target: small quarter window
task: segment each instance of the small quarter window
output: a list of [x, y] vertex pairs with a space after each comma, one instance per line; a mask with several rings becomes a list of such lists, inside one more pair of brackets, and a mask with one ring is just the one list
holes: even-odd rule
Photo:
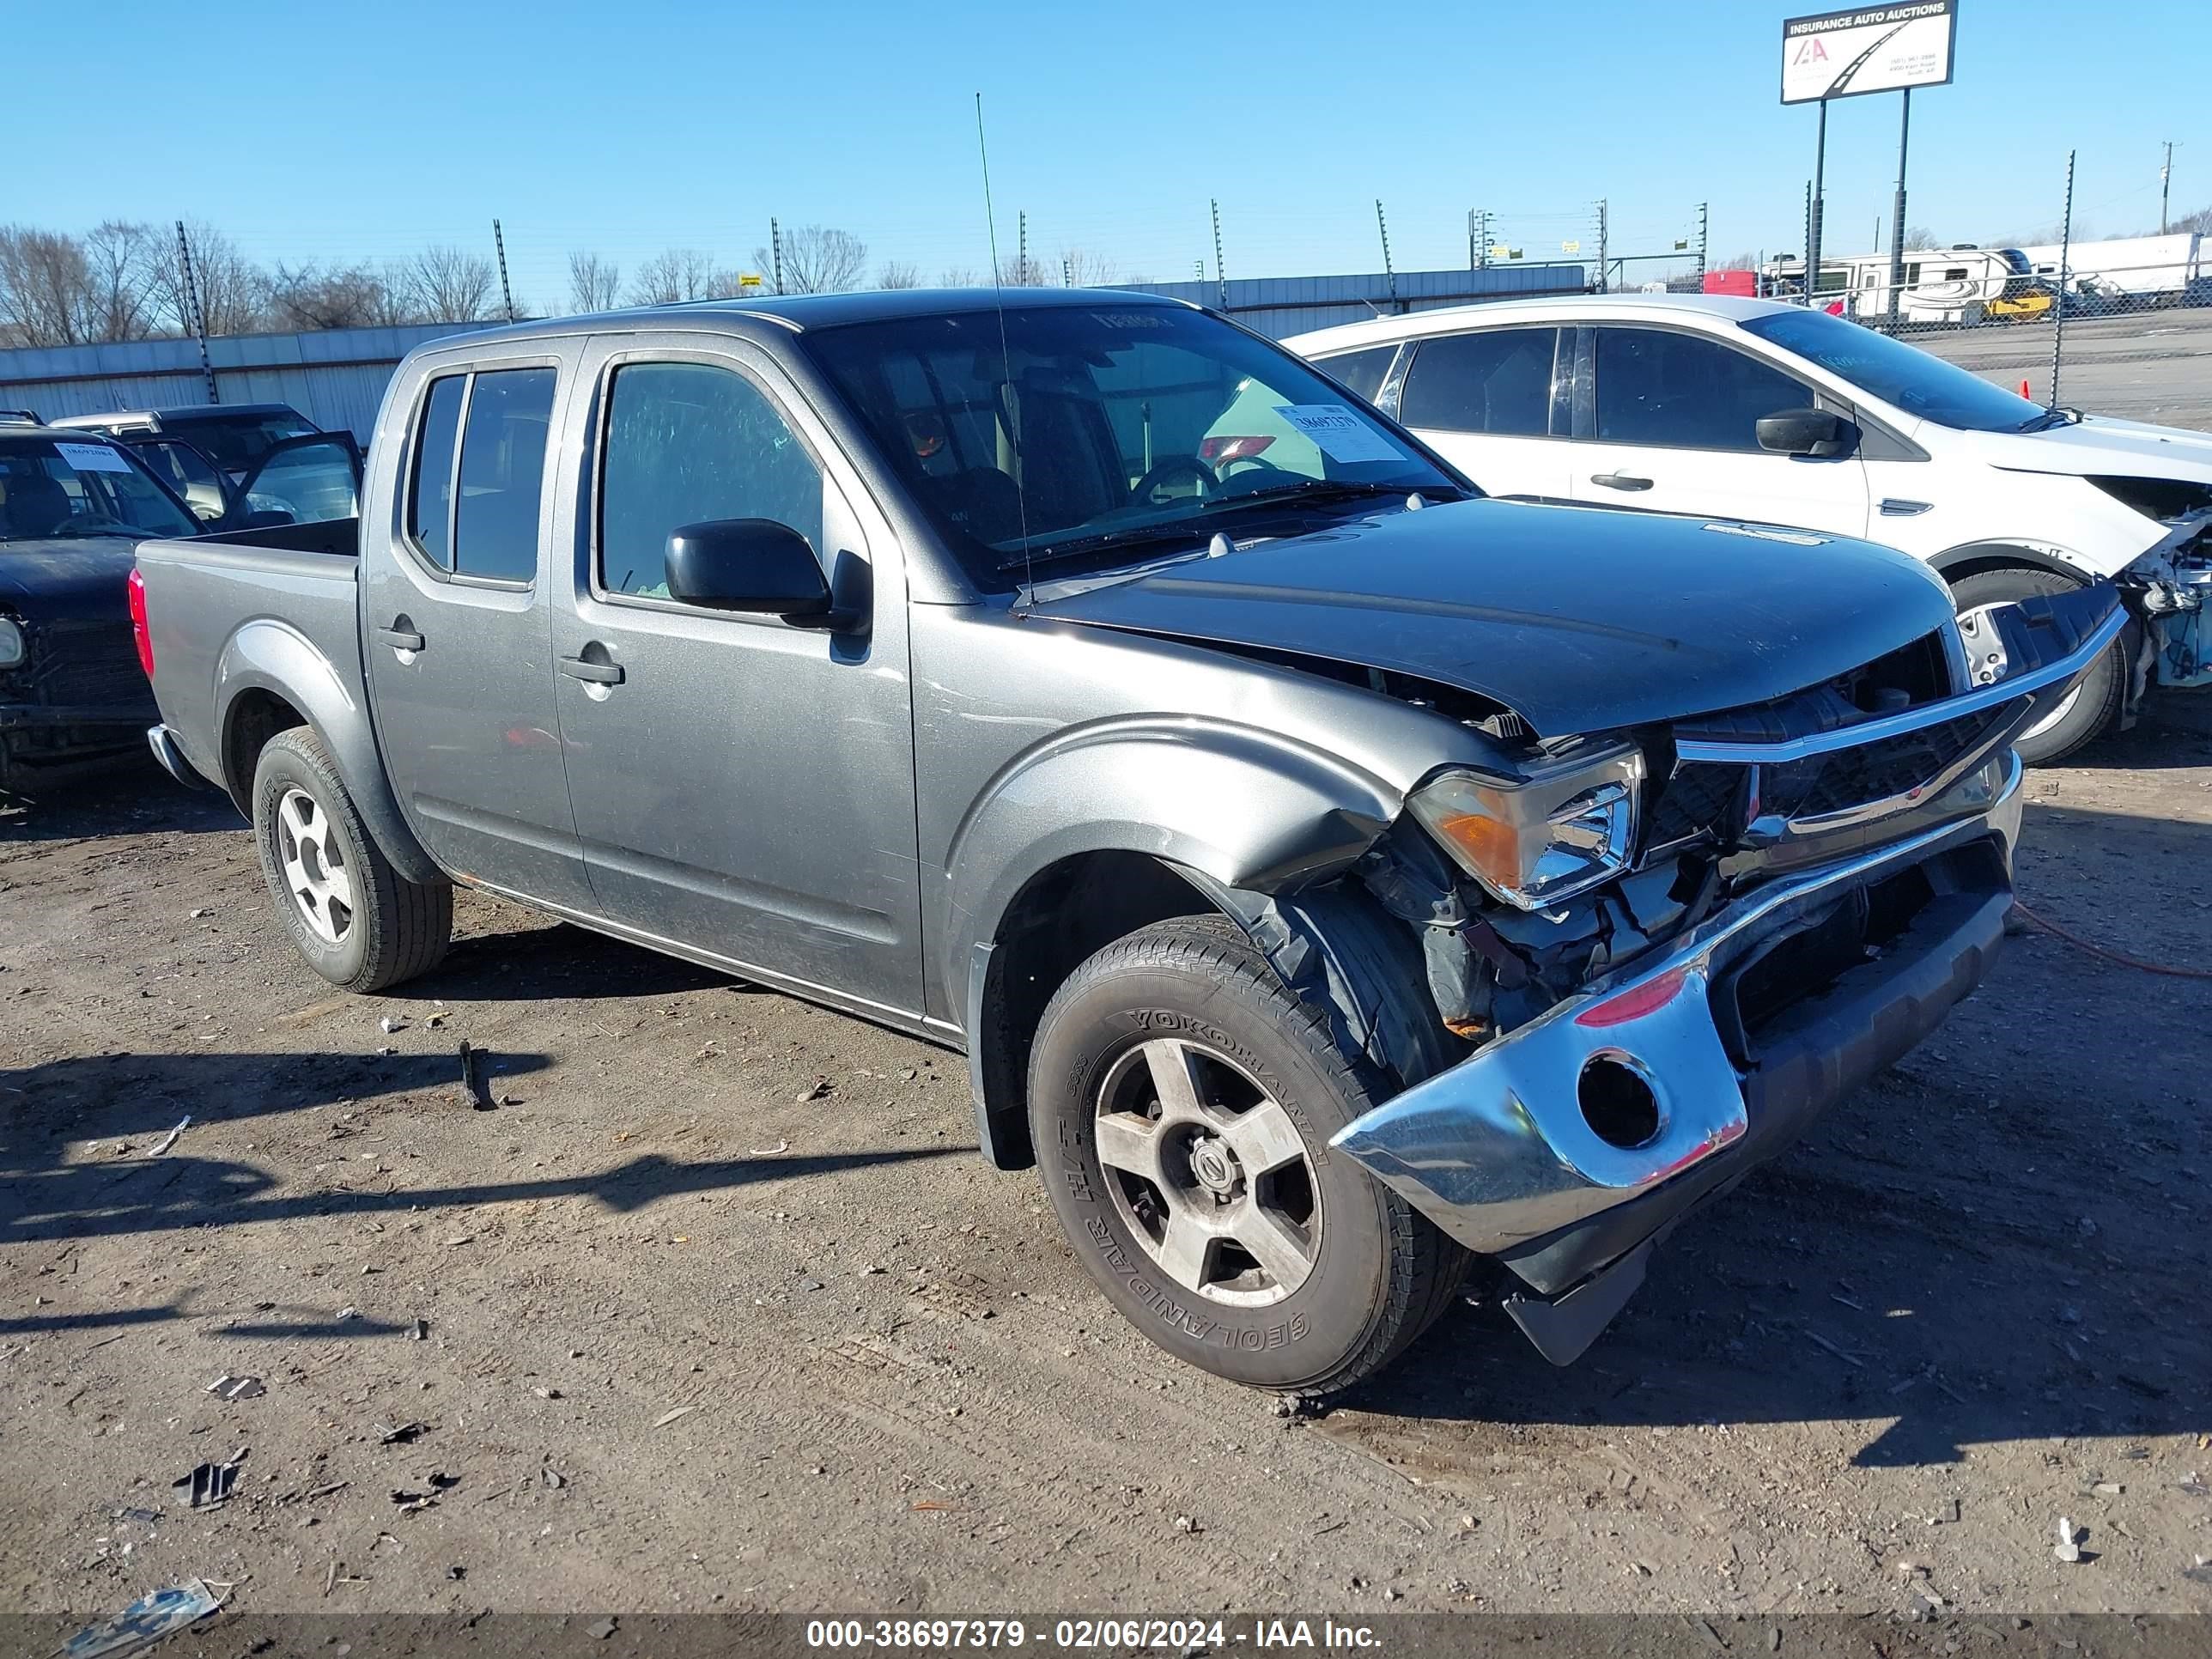
[[1370, 404], [1375, 401], [1398, 348], [1395, 343], [1316, 359], [1316, 365]]
[[440, 568], [451, 568], [451, 498], [453, 465], [466, 377], [455, 375], [432, 381], [414, 444], [415, 457], [408, 525], [409, 533], [419, 550]]

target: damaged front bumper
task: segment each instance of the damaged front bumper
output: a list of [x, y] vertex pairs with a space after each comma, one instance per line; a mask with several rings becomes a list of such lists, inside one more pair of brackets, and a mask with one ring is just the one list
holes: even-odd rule
[[2001, 617], [2009, 659], [2005, 678], [1923, 708], [1807, 738], [1698, 744], [1698, 760], [1771, 767], [1972, 720], [1976, 740], [1924, 784], [1856, 811], [1768, 823], [1758, 884], [1680, 939], [1591, 985], [1344, 1127], [1331, 1141], [1470, 1250], [1504, 1260], [1535, 1294], [1506, 1304], [1547, 1357], [1563, 1364], [1580, 1355], [1639, 1284], [1650, 1246], [1684, 1214], [1785, 1147], [1814, 1117], [1906, 1054], [1980, 982], [2002, 939], [2021, 813], [2021, 766], [2009, 744], [2091, 666], [2126, 622], [2117, 599], [2093, 621], [2079, 613]]

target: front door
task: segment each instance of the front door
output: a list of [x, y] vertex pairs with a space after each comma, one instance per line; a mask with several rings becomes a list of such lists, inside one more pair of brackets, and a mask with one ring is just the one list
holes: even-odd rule
[[[460, 875], [562, 908], [588, 912], [593, 908], [569, 809], [559, 738], [542, 546], [546, 542], [546, 453], [560, 381], [557, 364], [541, 359], [432, 377], [423, 386], [410, 422], [397, 520], [362, 523], [362, 645], [385, 764], [412, 829], [440, 865]], [[558, 580], [566, 558], [550, 562]]]
[[1765, 416], [1816, 405], [1817, 391], [1742, 350], [1688, 330], [1604, 325], [1590, 329], [1594, 391], [1585, 395], [1577, 385], [1572, 498], [1591, 505], [1748, 520], [1858, 537], [1867, 534], [1869, 501], [1864, 467], [1857, 453], [1820, 459], [1775, 453], [1759, 447], [1754, 427]]
[[[574, 812], [592, 883], [606, 915], [766, 976], [904, 1013], [921, 1007], [920, 910], [903, 583], [890, 530], [818, 425], [770, 362], [740, 343], [674, 337], [659, 351], [628, 341], [596, 343], [586, 362], [594, 399], [590, 466], [574, 512], [583, 553], [553, 621], [554, 669]], [[687, 524], [744, 518], [778, 520], [807, 538], [839, 598], [866, 618], [846, 632], [788, 624], [774, 617], [705, 610], [669, 598], [665, 561], [670, 533]]]

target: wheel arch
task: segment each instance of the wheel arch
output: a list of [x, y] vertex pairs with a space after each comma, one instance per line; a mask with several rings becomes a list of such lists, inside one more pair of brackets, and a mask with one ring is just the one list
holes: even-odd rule
[[216, 667], [218, 750], [221, 782], [240, 811], [252, 819], [253, 773], [263, 748], [280, 732], [303, 725], [312, 729], [327, 753], [365, 826], [395, 868], [412, 882], [434, 883], [447, 879], [405, 823], [386, 776], [363, 702], [313, 641], [289, 624], [264, 617], [240, 627], [224, 648]]
[[1930, 567], [1949, 584], [1991, 570], [2011, 568], [2037, 570], [2068, 579], [2087, 586], [2099, 580], [2095, 573], [2069, 552], [2054, 544], [2033, 544], [2020, 541], [1982, 540], [1950, 549], [1929, 561]]
[[983, 1151], [1000, 1168], [1024, 1168], [1031, 1159], [1024, 1104], [1029, 1043], [1047, 1000], [1073, 967], [1114, 939], [1170, 916], [1215, 910], [1251, 929], [1272, 893], [1325, 878], [1350, 866], [1388, 827], [1402, 806], [1403, 791], [1363, 769], [1281, 734], [1214, 721], [1146, 718], [1099, 722], [1066, 730], [1010, 761], [981, 793], [953, 835], [945, 860], [948, 899], [939, 969], [944, 1006], [960, 1011]]

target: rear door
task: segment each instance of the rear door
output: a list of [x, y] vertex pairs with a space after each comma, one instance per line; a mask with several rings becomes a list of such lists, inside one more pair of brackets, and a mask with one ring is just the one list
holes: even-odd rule
[[546, 483], [548, 440], [562, 388], [559, 358], [544, 353], [473, 361], [434, 374], [416, 389], [400, 455], [380, 461], [375, 499], [382, 510], [362, 526], [363, 648], [384, 761], [410, 824], [427, 848], [447, 869], [552, 906], [590, 914], [594, 908], [570, 812], [555, 707], [547, 587], [541, 573], [550, 504]]
[[1788, 410], [1836, 405], [1809, 386], [1749, 353], [1708, 336], [1684, 329], [1601, 325], [1584, 330], [1575, 394], [1572, 496], [1591, 505], [1735, 519], [1858, 536], [1867, 534], [1869, 501], [1864, 466], [1857, 453], [1822, 459], [1778, 454], [1760, 448], [1754, 432], [1758, 419]]
[[1487, 495], [1529, 499], [1567, 499], [1571, 461], [1565, 437], [1568, 412], [1562, 384], [1563, 372], [1571, 370], [1573, 333], [1551, 325], [1487, 329], [1425, 337], [1411, 343], [1411, 364], [1404, 368], [1395, 412], [1400, 420], [1469, 476]]
[[[567, 517], [579, 549], [552, 625], [555, 681], [575, 821], [592, 885], [608, 917], [747, 969], [891, 1012], [921, 1008], [920, 902], [903, 575], [890, 528], [820, 424], [768, 356], [744, 341], [680, 333], [653, 342], [627, 335], [593, 341], [583, 366], [592, 402], [588, 465]], [[841, 599], [863, 610], [866, 626], [844, 631], [790, 625], [774, 617], [702, 609], [669, 598], [664, 559], [670, 533], [685, 524], [741, 518], [773, 519], [806, 537]]]

